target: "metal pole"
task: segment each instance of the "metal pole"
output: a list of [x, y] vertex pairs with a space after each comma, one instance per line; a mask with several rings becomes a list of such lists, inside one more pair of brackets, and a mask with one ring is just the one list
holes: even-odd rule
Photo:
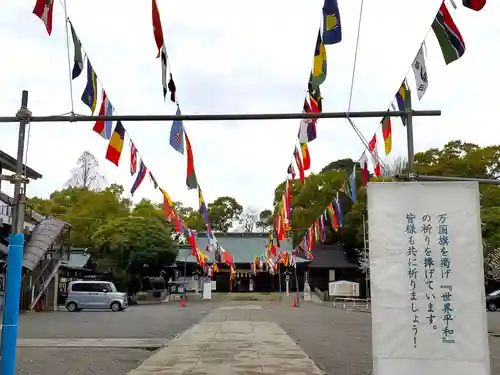
[[278, 263], [278, 275], [279, 289], [280, 297], [282, 292], [281, 287], [281, 276], [280, 267], [280, 263]]
[[362, 217], [363, 223], [363, 230], [364, 248], [364, 252], [365, 272], [365, 280], [366, 296], [368, 299], [370, 295], [369, 290], [369, 283], [368, 272], [369, 262], [367, 248], [367, 242], [366, 229], [365, 216], [364, 213]]
[[[365, 118], [390, 116], [395, 117], [408, 115], [408, 111], [366, 111], [362, 112], [334, 112], [312, 113], [264, 113], [242, 114], [209, 114], [187, 115], [114, 115], [108, 116], [88, 115], [66, 115], [44, 116], [31, 116], [30, 123], [41, 122], [94, 122], [98, 120], [109, 121], [172, 121], [176, 120], [189, 121], [222, 121], [235, 120], [239, 121], [250, 120], [275, 120], [298, 119], [339, 118]], [[421, 110], [412, 112], [411, 116], [441, 116], [441, 110]], [[0, 123], [11, 122], [17, 122], [19, 117], [0, 117]]]
[[300, 305], [300, 297], [299, 299], [300, 294], [299, 289], [299, 284], [298, 279], [297, 268], [295, 264], [294, 270], [295, 274], [296, 286], [296, 293], [297, 307], [301, 306]]
[[17, 113], [21, 119], [19, 127], [18, 146], [15, 181], [14, 192], [14, 202], [12, 222], [12, 231], [9, 242], [4, 311], [1, 338], [1, 362], [0, 369], [2, 375], [15, 375], [16, 353], [16, 346], [18, 330], [19, 313], [24, 243], [24, 235], [21, 230], [24, 219], [24, 195], [21, 189], [24, 150], [25, 128], [28, 121], [27, 116], [28, 92], [23, 90], [22, 95], [21, 110]]
[[187, 252], [185, 252], [184, 267], [184, 296], [186, 299], [187, 295]]
[[454, 182], [460, 181], [473, 182], [477, 182], [481, 184], [500, 185], [500, 180], [481, 178], [454, 177], [448, 176], [436, 176], [420, 175], [416, 175], [415, 178], [418, 181], [431, 181]]
[[407, 138], [408, 160], [408, 174], [410, 178], [414, 172], [414, 150], [413, 127], [413, 118], [411, 98], [411, 90], [407, 89], [406, 105], [405, 110], [406, 108], [406, 115], [405, 113], [406, 118]]

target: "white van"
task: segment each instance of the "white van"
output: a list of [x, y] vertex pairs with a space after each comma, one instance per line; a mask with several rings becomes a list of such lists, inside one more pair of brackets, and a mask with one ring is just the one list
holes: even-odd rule
[[124, 310], [128, 305], [127, 294], [125, 293], [118, 292], [115, 286], [112, 282], [104, 281], [92, 281], [80, 280], [71, 282], [70, 283], [67, 290], [67, 298], [65, 303], [66, 309], [70, 312], [80, 311], [83, 309], [111, 309], [111, 311], [115, 312]]

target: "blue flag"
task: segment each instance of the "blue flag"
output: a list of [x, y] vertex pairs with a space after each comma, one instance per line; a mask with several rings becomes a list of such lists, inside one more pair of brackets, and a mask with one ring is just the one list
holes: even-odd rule
[[352, 173], [351, 173], [350, 177], [351, 193], [352, 197], [351, 197], [353, 202], [356, 203], [356, 164], [354, 164]]
[[340, 14], [337, 0], [325, 0], [323, 8], [323, 42], [325, 45], [329, 45], [338, 43], [342, 40], [342, 36]]
[[[184, 131], [183, 122], [180, 120], [174, 120], [172, 124], [170, 135], [170, 144], [178, 153], [184, 154]], [[181, 115], [181, 111], [178, 105], [177, 108], [176, 115]]]

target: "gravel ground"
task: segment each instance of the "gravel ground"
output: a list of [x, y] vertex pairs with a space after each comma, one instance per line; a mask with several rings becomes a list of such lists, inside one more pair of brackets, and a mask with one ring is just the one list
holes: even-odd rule
[[76, 350], [65, 348], [18, 348], [18, 362], [16, 375], [98, 375], [102, 374], [111, 375], [123, 375], [135, 368], [143, 361], [153, 354], [147, 350], [135, 349], [99, 349], [85, 348]]
[[[156, 305], [138, 306], [131, 307], [125, 311], [116, 313], [105, 311], [84, 311], [76, 313], [62, 312], [27, 313], [21, 315], [19, 336], [25, 338], [170, 338], [186, 330], [196, 323], [216, 306], [216, 303], [196, 302], [188, 302], [186, 308], [180, 308], [177, 303]], [[104, 348], [55, 348], [37, 347], [35, 348], [18, 348], [17, 357], [16, 375], [96, 375], [100, 374], [113, 375], [124, 375], [154, 353], [144, 349]]]
[[[350, 311], [334, 308], [330, 305], [322, 305], [310, 303], [302, 303], [300, 308], [292, 308], [284, 304], [280, 306], [263, 305], [277, 323], [294, 338], [301, 347], [317, 364], [327, 375], [363, 375], [370, 374], [372, 370], [371, 325], [371, 315], [367, 313]], [[489, 342], [490, 346], [491, 374], [500, 374], [500, 312], [495, 313], [488, 313], [488, 324], [490, 333]]]

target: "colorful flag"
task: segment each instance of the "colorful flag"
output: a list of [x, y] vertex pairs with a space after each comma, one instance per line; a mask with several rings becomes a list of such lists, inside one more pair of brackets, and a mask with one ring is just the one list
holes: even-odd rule
[[295, 161], [297, 165], [297, 167], [299, 171], [299, 176], [302, 183], [304, 183], [305, 179], [304, 169], [300, 155], [297, 149], [297, 147], [295, 147], [294, 154]]
[[172, 73], [170, 73], [170, 77], [167, 86], [170, 93], [170, 100], [174, 103], [178, 102], [177, 101], [176, 94], [176, 86], [172, 76]]
[[322, 111], [322, 99], [320, 90], [319, 86], [314, 86], [310, 80], [308, 84], [309, 99], [311, 111], [313, 113], [321, 113]]
[[137, 171], [137, 164], [138, 152], [132, 140], [130, 140], [130, 173], [132, 177]]
[[[184, 154], [184, 129], [182, 120], [174, 120], [171, 127], [170, 138], [170, 144], [178, 153]], [[178, 105], [177, 108], [176, 115], [181, 115], [181, 111]]]
[[193, 154], [189, 138], [187, 134], [188, 133], [185, 133], [185, 137], [187, 156], [187, 171], [186, 184], [189, 190], [190, 189], [196, 189], [198, 186], [197, 179], [194, 166], [194, 161]]
[[[93, 128], [93, 130], [97, 133], [103, 138], [107, 140], [111, 139], [112, 127], [112, 121], [108, 120], [97, 120]], [[102, 98], [101, 105], [98, 116], [109, 116], [113, 114], [113, 108], [108, 98], [104, 89], [102, 91]]]
[[291, 174], [292, 179], [295, 179], [296, 175], [295, 170], [295, 168], [294, 168], [292, 163], [290, 163], [288, 167], [287, 172], [290, 176]]
[[380, 163], [379, 161], [377, 143], [377, 138], [375, 133], [368, 145], [369, 150], [372, 156], [372, 160], [374, 167], [374, 173], [376, 177], [380, 177], [381, 173]]
[[165, 45], [164, 44], [161, 48], [160, 52], [161, 58], [162, 79], [162, 84], [164, 100], [166, 100], [166, 96], [168, 91], [167, 76], [168, 61], [168, 57]]
[[385, 150], [386, 156], [387, 154], [388, 156], [391, 151], [392, 147], [392, 137], [391, 120], [389, 116], [387, 116], [383, 118], [382, 123], [382, 133], [384, 141]]
[[319, 29], [318, 33], [317, 40], [315, 48], [313, 68], [311, 73], [310, 80], [314, 86], [319, 86], [325, 81], [327, 72], [327, 62], [326, 49], [323, 43], [321, 35], [321, 31]]
[[73, 43], [74, 45], [74, 65], [72, 71], [72, 79], [78, 78], [83, 70], [83, 62], [82, 45], [77, 35], [71, 22], [68, 19], [68, 22], [70, 25]]
[[85, 88], [81, 98], [82, 102], [88, 106], [91, 110], [92, 114], [94, 113], [96, 107], [97, 89], [97, 75], [93, 69], [89, 59], [87, 57], [87, 84]]
[[36, 3], [34, 7], [33, 12], [44, 24], [49, 35], [51, 35], [52, 30], [53, 8], [54, 4], [54, 0], [36, 0]]
[[417, 95], [419, 100], [422, 98], [426, 91], [428, 86], [428, 80], [423, 49], [423, 44], [419, 50], [413, 62], [412, 67], [414, 74], [416, 83], [417, 91]]
[[153, 185], [154, 189], [158, 189], [159, 186], [158, 183], [155, 178], [151, 171], [149, 171], [149, 177]]
[[[399, 111], [405, 111], [406, 109], [406, 102], [408, 95], [408, 88], [405, 80], [404, 79], [398, 91], [395, 96], [397, 103]], [[406, 118], [403, 114], [401, 117], [402, 122], [406, 127]]]
[[106, 154], [106, 159], [113, 163], [117, 166], [119, 165], [119, 161], [123, 147], [125, 135], [125, 129], [120, 121], [118, 121], [109, 142]]
[[304, 171], [305, 171], [309, 170], [310, 166], [311, 165], [310, 156], [307, 143], [304, 143], [300, 145], [301, 149], [302, 159], [303, 167]]
[[342, 227], [343, 225], [343, 216], [340, 199], [339, 200], [338, 191], [337, 194], [336, 198], [333, 203], [334, 203], [334, 205], [335, 211], [337, 215], [338, 223], [339, 227]]
[[169, 195], [164, 189], [160, 187], [159, 189], [162, 193], [164, 199], [163, 200], [163, 204], [164, 212], [167, 217], [171, 218], [173, 211], [173, 203]]
[[367, 186], [367, 181], [368, 183], [370, 177], [368, 169], [368, 159], [366, 155], [366, 151], [364, 152], [363, 153], [360, 161], [360, 165], [362, 169], [362, 179], [363, 185]]
[[327, 207], [327, 212], [330, 218], [331, 223], [332, 227], [335, 231], [338, 231], [339, 225], [337, 215], [332, 203], [330, 203]]
[[206, 204], [204, 200], [203, 194], [201, 189], [198, 185], [199, 201], [199, 212], [206, 226], [209, 227], [210, 223], [209, 224], [209, 219], [208, 212]]
[[135, 192], [141, 184], [143, 181], [148, 171], [148, 170], [144, 163], [142, 159], [139, 159], [139, 170], [136, 178], [131, 189], [130, 194], [133, 196]]
[[340, 14], [337, 0], [325, 0], [323, 8], [323, 41], [325, 45], [329, 45], [339, 43], [342, 39], [342, 35]]
[[161, 22], [160, 16], [156, 0], [152, 0], [152, 20], [154, 36], [155, 40], [158, 50], [157, 58], [160, 57], [160, 52], [164, 44], [164, 40]]
[[468, 8], [476, 11], [480, 11], [485, 5], [486, 4], [486, 0], [463, 0], [463, 5]]
[[357, 199], [356, 194], [357, 190], [356, 183], [356, 163], [355, 165], [354, 163], [352, 172], [350, 176], [350, 183], [351, 189], [350, 187], [351, 193], [351, 198], [354, 203], [356, 203]]
[[[317, 137], [316, 130], [316, 123], [317, 119], [303, 118], [300, 122], [298, 138], [300, 143], [305, 143], [313, 141]], [[304, 98], [303, 113], [311, 113], [311, 108], [306, 98], [305, 100]]]
[[444, 1], [443, 1], [434, 21], [432, 25], [432, 28], [440, 45], [446, 64], [449, 64], [458, 59], [465, 53], [466, 46], [464, 41], [448, 10]]

